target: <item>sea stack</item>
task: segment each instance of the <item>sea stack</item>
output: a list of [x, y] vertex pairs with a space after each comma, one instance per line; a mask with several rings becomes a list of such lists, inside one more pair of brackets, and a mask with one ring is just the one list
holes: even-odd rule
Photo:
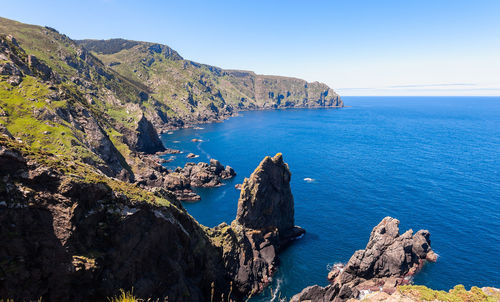
[[294, 199], [290, 188], [291, 173], [287, 165], [283, 160], [282, 154], [278, 153], [272, 158], [268, 156], [264, 158], [249, 178], [246, 178], [243, 183], [238, 203], [238, 207], [236, 221], [244, 227], [252, 229], [275, 229], [278, 231], [280, 240], [286, 241], [305, 233], [302, 228], [295, 226], [294, 221]]
[[291, 173], [281, 154], [279, 152], [276, 156], [264, 158], [249, 178], [245, 179], [241, 190], [236, 218], [230, 226], [224, 223], [212, 229], [212, 240], [214, 244], [222, 249], [224, 264], [235, 289], [237, 293], [248, 294], [254, 294], [262, 291], [266, 285], [270, 283], [279, 262], [279, 253], [288, 242], [305, 233], [303, 229], [294, 225], [294, 201], [290, 186]]
[[325, 287], [321, 287], [316, 285], [305, 288], [302, 292], [294, 296], [290, 301], [345, 301], [351, 298], [356, 298], [362, 293], [368, 293], [374, 291], [382, 291], [389, 294], [393, 293], [398, 285], [408, 284], [411, 280], [411, 276], [418, 272], [426, 261], [436, 261], [436, 255], [432, 250], [430, 244], [430, 233], [426, 230], [421, 230], [413, 234], [413, 230], [408, 230], [403, 235], [399, 235], [399, 221], [391, 217], [385, 217], [372, 231], [366, 249], [356, 251], [345, 266], [335, 266], [327, 276], [331, 284]]

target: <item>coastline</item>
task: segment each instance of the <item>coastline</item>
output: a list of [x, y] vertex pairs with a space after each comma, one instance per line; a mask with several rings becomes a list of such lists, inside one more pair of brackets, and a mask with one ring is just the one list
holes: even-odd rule
[[223, 116], [216, 120], [198, 121], [194, 123], [188, 123], [180, 127], [171, 126], [167, 123], [165, 124], [167, 128], [163, 129], [158, 133], [160, 136], [170, 131], [174, 131], [176, 130], [193, 128], [197, 126], [202, 125], [214, 123], [221, 123], [228, 119], [235, 117], [238, 117], [240, 113], [258, 111], [264, 111], [287, 110], [291, 110], [298, 109], [296, 110], [311, 109], [335, 109], [350, 108], [353, 106], [341, 106], [301, 106], [285, 107], [271, 108], [273, 107], [267, 108], [248, 108], [241, 110], [236, 111], [233, 115], [227, 115]]

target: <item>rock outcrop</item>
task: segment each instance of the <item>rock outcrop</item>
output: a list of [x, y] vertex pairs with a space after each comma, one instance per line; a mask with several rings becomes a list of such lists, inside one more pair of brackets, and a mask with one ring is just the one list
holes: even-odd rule
[[279, 252], [292, 240], [305, 233], [303, 229], [294, 225], [294, 202], [290, 187], [291, 174], [287, 164], [283, 162], [282, 154], [278, 154], [274, 157], [265, 157], [249, 178], [245, 178], [238, 203], [238, 209], [236, 218], [230, 226], [224, 223], [212, 230], [215, 245], [222, 247], [224, 263], [228, 272], [233, 280], [233, 285], [239, 292], [254, 293], [261, 292], [266, 285], [270, 282], [279, 262]]
[[229, 179], [237, 175], [236, 174], [235, 171], [229, 166], [224, 167], [219, 161], [211, 158], [209, 163], [201, 162], [197, 164], [193, 163], [186, 163], [183, 169], [177, 167], [176, 172], [182, 173], [186, 178], [188, 178], [192, 187], [216, 187], [222, 185], [222, 180]]
[[338, 265], [327, 275], [331, 284], [325, 287], [313, 286], [307, 288], [293, 297], [291, 301], [344, 301], [350, 298], [357, 298], [361, 292], [378, 291], [381, 290], [389, 294], [393, 293], [398, 285], [407, 284], [411, 281], [411, 277], [421, 268], [425, 261], [436, 261], [436, 255], [431, 249], [429, 231], [421, 230], [413, 234], [413, 230], [408, 230], [403, 235], [399, 235], [399, 221], [391, 217], [386, 217], [373, 229], [368, 243], [365, 249], [356, 251], [349, 261], [345, 266]]
[[174, 193], [178, 200], [182, 201], [193, 202], [201, 200], [201, 197], [191, 190], [195, 187], [215, 187], [223, 185], [222, 180], [228, 179], [234, 177], [236, 174], [234, 170], [229, 166], [224, 167], [218, 160], [212, 159], [211, 158], [210, 163], [201, 162], [197, 164], [193, 163], [186, 163], [184, 168], [178, 167], [172, 172], [166, 174], [156, 180], [155, 186], [159, 186], [165, 188]]
[[170, 173], [163, 178], [163, 187], [173, 192], [178, 200], [182, 201], [191, 202], [195, 202], [201, 200], [201, 197], [192, 191], [190, 179], [181, 173], [177, 172], [172, 172], [174, 173]]
[[153, 154], [159, 152], [165, 151], [166, 150], [161, 141], [156, 130], [150, 121], [143, 115], [139, 121], [137, 127], [137, 140], [134, 147], [138, 151], [143, 152], [149, 154]]

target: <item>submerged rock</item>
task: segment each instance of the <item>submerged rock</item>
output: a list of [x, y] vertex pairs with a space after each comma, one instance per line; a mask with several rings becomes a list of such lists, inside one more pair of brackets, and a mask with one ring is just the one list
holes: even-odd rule
[[403, 235], [399, 235], [399, 221], [391, 217], [385, 217], [372, 231], [366, 249], [356, 251], [345, 266], [335, 266], [327, 276], [331, 284], [325, 287], [315, 286], [309, 287], [293, 297], [291, 301], [302, 301], [306, 300], [317, 301], [341, 301], [357, 297], [361, 291], [382, 291], [391, 294], [396, 290], [396, 286], [409, 283], [412, 277], [422, 266], [426, 260], [435, 261], [436, 255], [432, 250], [430, 245], [429, 232], [425, 230], [421, 230], [414, 234], [412, 230], [408, 230]]
[[186, 158], [195, 158], [199, 156], [193, 153], [188, 153], [186, 156]]

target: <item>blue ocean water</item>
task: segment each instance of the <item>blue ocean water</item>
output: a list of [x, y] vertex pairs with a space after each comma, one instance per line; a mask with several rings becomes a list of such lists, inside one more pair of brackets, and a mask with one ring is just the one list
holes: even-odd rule
[[[372, 229], [385, 215], [399, 218], [401, 233], [410, 228], [416, 231], [422, 228], [430, 230], [433, 249], [440, 255], [436, 264], [427, 264], [415, 279], [415, 283], [446, 290], [457, 284], [500, 287], [500, 98], [472, 97], [344, 97], [345, 105], [353, 107], [338, 109], [307, 109], [245, 112], [222, 123], [201, 125], [204, 129], [184, 129], [163, 136], [164, 145], [200, 155], [195, 161], [215, 158], [235, 169], [239, 175], [220, 188], [196, 190], [202, 197], [202, 201], [184, 206], [196, 219], [207, 226], [214, 226], [224, 221], [230, 223], [235, 217], [239, 192], [233, 187], [250, 174], [264, 156], [282, 152], [292, 172], [292, 189], [295, 199], [295, 223], [307, 229], [307, 234], [282, 253], [280, 267], [274, 279], [273, 290], [279, 289], [282, 297], [290, 297], [305, 287], [314, 284], [326, 285], [327, 265], [339, 262], [347, 262], [354, 251], [365, 247]], [[169, 166], [183, 165], [186, 161], [183, 154]], [[259, 299], [269, 301], [269, 290]], [[203, 139], [203, 142], [192, 143], [193, 138]], [[313, 178], [311, 183], [303, 178]]]

